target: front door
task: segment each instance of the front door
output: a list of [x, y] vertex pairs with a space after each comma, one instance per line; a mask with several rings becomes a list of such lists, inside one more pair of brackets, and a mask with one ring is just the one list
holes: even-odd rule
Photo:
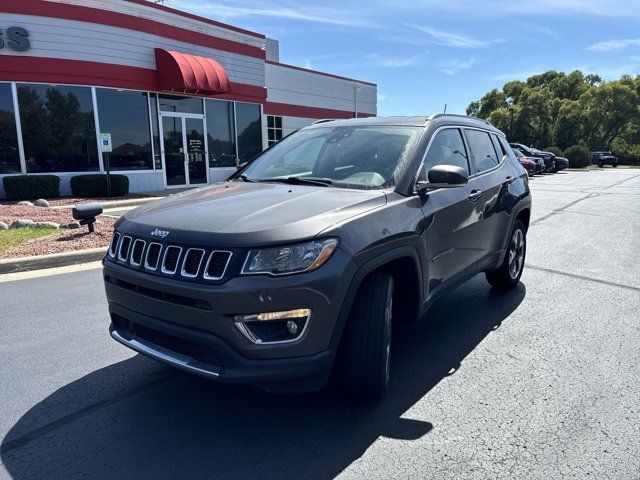
[[167, 187], [183, 187], [208, 183], [208, 175], [204, 122], [203, 117], [177, 114], [168, 114], [163, 112], [161, 116], [162, 140], [162, 154], [164, 163]]

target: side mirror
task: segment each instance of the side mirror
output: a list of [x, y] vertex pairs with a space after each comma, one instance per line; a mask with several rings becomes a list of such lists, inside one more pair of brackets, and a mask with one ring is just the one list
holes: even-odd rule
[[460, 167], [449, 165], [436, 165], [429, 170], [428, 175], [429, 181], [417, 181], [416, 188], [419, 194], [424, 192], [441, 188], [453, 188], [463, 186], [468, 183], [468, 175], [467, 171]]

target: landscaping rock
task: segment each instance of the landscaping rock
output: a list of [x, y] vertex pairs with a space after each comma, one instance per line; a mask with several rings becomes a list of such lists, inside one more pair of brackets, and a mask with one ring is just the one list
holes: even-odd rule
[[56, 229], [60, 228], [60, 224], [50, 221], [40, 221], [35, 223], [34, 227], [39, 228], [56, 228]]
[[49, 207], [49, 203], [47, 200], [43, 199], [37, 199], [34, 203], [35, 206], [40, 207]]
[[36, 223], [31, 220], [25, 219], [17, 219], [12, 222], [9, 226], [10, 229], [20, 228], [35, 227]]
[[78, 222], [72, 222], [61, 226], [62, 228], [69, 229], [77, 229], [81, 227], [80, 223]]
[[18, 205], [29, 206], [33, 206], [34, 204], [32, 202], [28, 201], [21, 201], [17, 203]]
[[7, 224], [5, 223], [0, 221], [0, 231], [3, 230], [7, 230], [9, 228]]

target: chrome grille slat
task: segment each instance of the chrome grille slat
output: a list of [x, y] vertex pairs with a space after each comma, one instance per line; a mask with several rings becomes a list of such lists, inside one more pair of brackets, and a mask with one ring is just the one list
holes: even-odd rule
[[[118, 252], [118, 260], [125, 262], [127, 261], [129, 254], [132, 241], [132, 237], [128, 236], [129, 235], [124, 235], [121, 240], [119, 245]], [[124, 250], [124, 255], [123, 253]]]
[[[182, 251], [182, 247], [177, 246], [173, 245], [166, 246], [161, 266], [161, 272], [165, 274], [169, 274], [171, 275], [175, 274], [178, 268]], [[170, 264], [170, 268], [167, 268], [168, 260]]]
[[202, 262], [205, 252], [203, 249], [195, 248], [189, 248], [186, 253], [182, 262], [181, 275], [188, 278], [194, 278], [198, 276]]
[[108, 253], [111, 258], [115, 258], [116, 254], [118, 250], [119, 243], [121, 238], [121, 234], [118, 232], [114, 232], [111, 242], [109, 246], [109, 250]]
[[162, 244], [155, 242], [150, 242], [146, 252], [144, 268], [148, 270], [157, 270], [161, 258], [162, 248]]
[[[208, 260], [203, 273], [203, 278], [207, 280], [219, 280], [224, 277], [232, 256], [232, 252], [224, 250], [213, 250], [209, 256]], [[225, 262], [220, 265], [212, 265], [212, 261], [217, 262]], [[224, 256], [226, 256], [226, 261], [224, 261]], [[216, 267], [215, 272], [213, 267]]]
[[133, 246], [131, 252], [129, 263], [133, 266], [140, 266], [142, 262], [144, 254], [146, 243], [143, 239], [137, 239], [133, 242]]

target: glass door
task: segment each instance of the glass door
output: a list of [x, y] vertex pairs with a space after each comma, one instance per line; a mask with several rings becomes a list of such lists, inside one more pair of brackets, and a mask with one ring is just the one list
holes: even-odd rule
[[166, 183], [167, 187], [183, 187], [208, 183], [208, 173], [204, 126], [204, 118], [197, 116], [190, 116], [182, 114], [163, 114], [161, 115], [162, 141], [162, 151], [165, 167]]
[[187, 154], [188, 172], [188, 181], [190, 185], [207, 183], [207, 171], [205, 146], [204, 125], [203, 119], [197, 118], [191, 118], [185, 117], [186, 150]]

